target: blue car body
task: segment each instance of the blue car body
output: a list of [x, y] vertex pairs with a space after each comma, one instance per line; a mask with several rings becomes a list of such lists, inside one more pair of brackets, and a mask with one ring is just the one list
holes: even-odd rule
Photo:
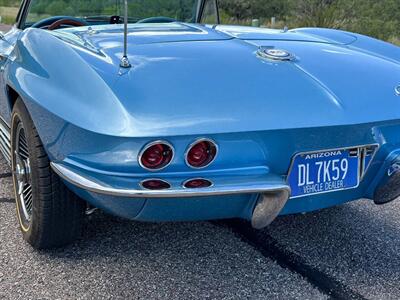
[[[334, 30], [313, 28], [286, 30], [217, 25], [213, 26], [174, 22], [162, 24], [130, 24], [128, 28], [128, 52], [131, 68], [120, 68], [123, 45], [123, 25], [87, 26], [50, 31], [32, 28], [23, 30], [14, 27], [0, 43], [0, 53], [5, 54], [1, 64], [0, 92], [1, 148], [5, 157], [9, 158], [9, 131], [13, 101], [19, 95], [29, 111], [54, 169], [73, 191], [92, 205], [119, 216], [142, 221], [172, 221], [241, 218], [251, 220], [260, 192], [292, 189], [288, 174], [298, 153], [313, 153], [333, 149], [373, 149], [368, 155], [364, 155], [358, 183], [353, 188], [297, 196], [289, 199], [280, 214], [304, 213], [362, 198], [376, 199], [397, 171], [400, 152], [400, 92], [396, 90], [400, 83], [400, 49], [393, 45], [357, 34]], [[165, 169], [153, 173], [141, 167], [137, 158], [144, 146], [155, 140], [168, 141], [174, 148], [174, 159]], [[188, 146], [200, 138], [212, 139], [218, 146], [218, 155], [211, 165], [203, 169], [192, 169], [184, 162]], [[159, 178], [171, 183], [171, 189], [163, 191], [145, 191], [139, 182], [151, 178]], [[183, 188], [182, 183], [192, 178], [207, 178], [214, 186], [197, 191]], [[282, 49], [292, 54], [293, 59], [280, 61], [259, 55], [265, 49]]]

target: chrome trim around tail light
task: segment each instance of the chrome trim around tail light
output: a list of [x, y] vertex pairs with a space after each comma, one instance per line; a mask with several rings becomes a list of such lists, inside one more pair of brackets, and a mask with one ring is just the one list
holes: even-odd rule
[[210, 188], [214, 186], [214, 184], [211, 180], [204, 178], [192, 178], [187, 180], [182, 183], [182, 187], [186, 189], [196, 189], [198, 188], [194, 188], [186, 187], [186, 185], [192, 181], [199, 180], [205, 181], [211, 184], [209, 185], [211, 186], [205, 187], [199, 187], [202, 188]]
[[[139, 184], [143, 189], [148, 190], [164, 190], [169, 189], [171, 188], [171, 184], [165, 180], [157, 178], [150, 178], [148, 179], [142, 180]], [[147, 188], [143, 185], [147, 182], [149, 182], [150, 181], [158, 181], [167, 185], [168, 185], [168, 188], [160, 189], [153, 189]]]
[[[175, 150], [173, 146], [168, 142], [163, 140], [156, 140], [145, 145], [139, 153], [138, 158], [138, 162], [141, 167], [146, 170], [153, 172], [159, 171], [164, 169], [170, 165], [173, 160], [175, 156]], [[146, 150], [147, 150], [151, 147], [158, 144], [163, 144], [169, 147], [170, 147], [171, 151], [172, 151], [172, 155], [171, 159], [166, 165], [159, 168], [152, 169], [147, 167], [143, 165], [142, 161], [142, 157]]]
[[[218, 145], [214, 140], [207, 138], [200, 138], [190, 144], [185, 152], [185, 162], [187, 166], [193, 169], [203, 169], [207, 167], [213, 163], [216, 159], [218, 155], [219, 151], [219, 149]], [[188, 155], [190, 151], [196, 144], [200, 143], [201, 142], [208, 142], [212, 144], [215, 148], [215, 155], [213, 159], [210, 162], [203, 166], [199, 167], [192, 166], [188, 161]]]

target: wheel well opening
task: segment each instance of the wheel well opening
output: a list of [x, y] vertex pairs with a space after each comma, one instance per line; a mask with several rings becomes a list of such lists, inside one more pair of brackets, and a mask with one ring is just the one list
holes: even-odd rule
[[9, 105], [11, 110], [12, 110], [19, 96], [19, 94], [12, 88], [13, 87], [7, 86], [7, 90]]

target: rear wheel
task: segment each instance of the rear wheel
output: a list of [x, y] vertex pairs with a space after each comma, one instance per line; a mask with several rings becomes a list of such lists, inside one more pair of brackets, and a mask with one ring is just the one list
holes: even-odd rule
[[14, 184], [17, 214], [24, 239], [34, 247], [40, 249], [58, 247], [71, 243], [80, 235], [84, 217], [85, 203], [70, 191], [66, 187], [50, 167], [50, 162], [35, 127], [23, 102], [18, 98], [13, 110], [11, 129], [11, 144], [13, 179]]

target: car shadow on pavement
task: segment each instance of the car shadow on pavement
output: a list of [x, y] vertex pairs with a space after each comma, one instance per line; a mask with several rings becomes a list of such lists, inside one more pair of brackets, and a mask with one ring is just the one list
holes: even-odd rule
[[[281, 217], [269, 228], [259, 232], [266, 239], [273, 237], [278, 243], [305, 258], [309, 264], [314, 265], [319, 268], [334, 269], [334, 273], [346, 273], [350, 272], [367, 273], [379, 280], [387, 280], [387, 276], [400, 276], [400, 224], [398, 216], [400, 211], [398, 203], [385, 206], [376, 206], [365, 199], [360, 201], [308, 214]], [[63, 250], [53, 250], [49, 255], [62, 257], [66, 255], [70, 259], [83, 259], [95, 256], [109, 257], [116, 260], [119, 254], [135, 256], [139, 254], [151, 260], [153, 255], [161, 256], [165, 255], [169, 260], [185, 255], [188, 249], [195, 247], [190, 253], [194, 251], [199, 258], [206, 257], [211, 252], [219, 252], [222, 256], [226, 250], [223, 246], [224, 242], [217, 238], [225, 236], [224, 231], [229, 229], [216, 227], [209, 223], [178, 223], [167, 223], [157, 224], [134, 222], [98, 213], [89, 219], [83, 238], [74, 245]], [[216, 235], [212, 240], [208, 235]]]
[[273, 238], [283, 247], [300, 256], [306, 260], [308, 264], [328, 274], [370, 297], [379, 297], [393, 295], [400, 296], [399, 282], [400, 278], [400, 205], [399, 200], [383, 206], [377, 206], [368, 200], [361, 200], [340, 206], [303, 215], [287, 216], [279, 218], [272, 226], [258, 233], [263, 239]]
[[[281, 268], [271, 260], [265, 258], [255, 249], [234, 236], [230, 231], [207, 222], [187, 223], [164, 223], [156, 224], [127, 221], [98, 212], [88, 220], [84, 236], [76, 243], [66, 248], [40, 252], [35, 258], [39, 265], [56, 265], [64, 274], [73, 273], [85, 278], [85, 283], [95, 277], [116, 294], [121, 295], [126, 292], [117, 287], [124, 287], [132, 292], [138, 292], [142, 289], [157, 289], [166, 293], [164, 299], [169, 295], [182, 297], [207, 298], [246, 298], [254, 296], [281, 294], [286, 298], [293, 298], [297, 295], [307, 295], [315, 299], [323, 298], [318, 290], [299, 276]], [[146, 297], [154, 298], [145, 291]]]

